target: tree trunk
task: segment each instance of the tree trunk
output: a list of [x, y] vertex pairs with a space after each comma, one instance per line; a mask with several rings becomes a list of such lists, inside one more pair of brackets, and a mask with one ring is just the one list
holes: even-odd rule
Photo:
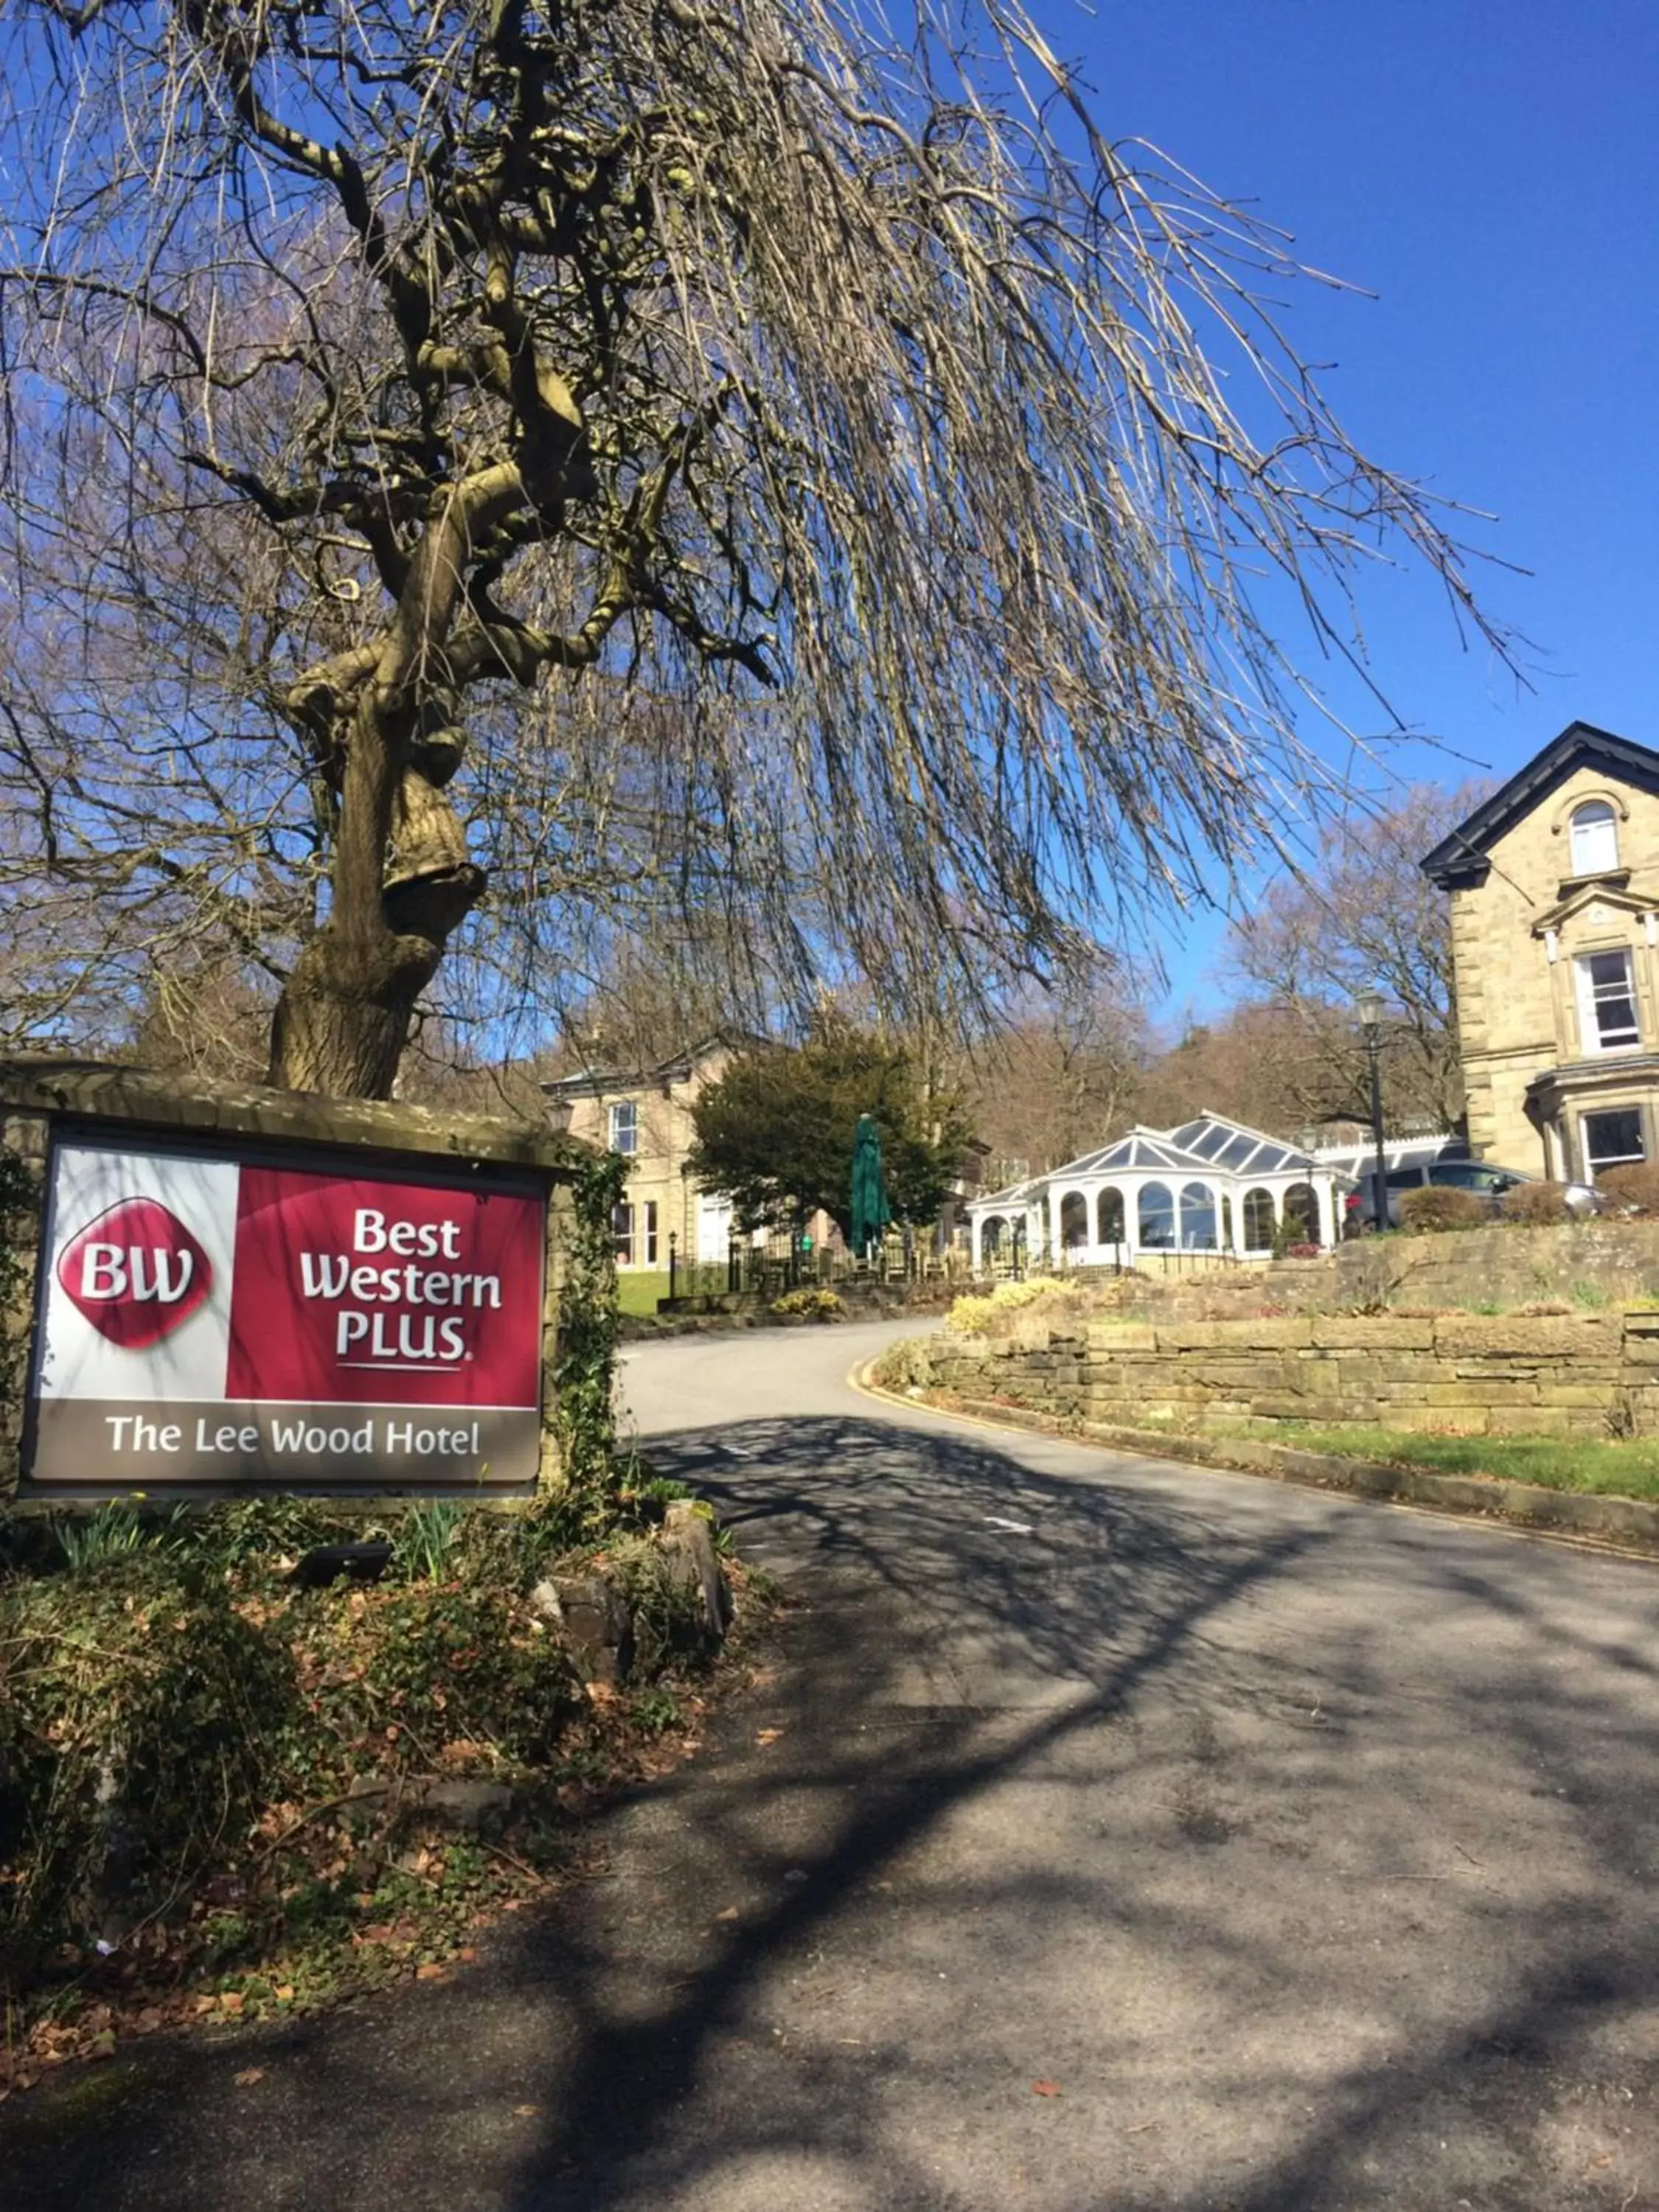
[[410, 742], [383, 697], [370, 688], [350, 711], [337, 757], [344, 758], [329, 921], [305, 945], [281, 994], [274, 1018], [268, 1081], [275, 1086], [347, 1097], [391, 1097], [416, 1003], [441, 963], [447, 938], [483, 893], [486, 876], [468, 858], [465, 830], [442, 788], [461, 757], [461, 734], [447, 717], [442, 729], [423, 728], [416, 716]]
[[343, 1097], [386, 1098], [392, 1091], [415, 1006], [441, 958], [442, 943], [384, 930], [377, 945], [353, 944], [330, 923], [307, 943], [283, 989], [273, 1022], [269, 1081], [275, 1086]]

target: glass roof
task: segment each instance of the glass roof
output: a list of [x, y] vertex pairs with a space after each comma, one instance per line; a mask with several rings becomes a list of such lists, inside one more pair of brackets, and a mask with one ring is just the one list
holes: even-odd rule
[[[1307, 1164], [1308, 1155], [1297, 1148], [1218, 1116], [1206, 1114], [1170, 1132], [1174, 1143], [1207, 1159], [1226, 1148], [1225, 1166], [1240, 1174], [1288, 1172]], [[1251, 1140], [1234, 1157], [1235, 1149], [1240, 1139]]]
[[978, 1207], [1035, 1200], [1055, 1183], [1137, 1171], [1189, 1176], [1198, 1171], [1241, 1177], [1332, 1170], [1328, 1164], [1313, 1162], [1307, 1153], [1283, 1141], [1219, 1115], [1206, 1113], [1168, 1131], [1137, 1127], [1107, 1146], [1080, 1157], [1045, 1175], [975, 1202]]

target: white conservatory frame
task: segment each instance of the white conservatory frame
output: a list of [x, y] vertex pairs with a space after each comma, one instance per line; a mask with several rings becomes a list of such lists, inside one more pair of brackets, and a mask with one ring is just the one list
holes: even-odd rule
[[1306, 1241], [1329, 1248], [1340, 1237], [1341, 1176], [1307, 1152], [1224, 1116], [1206, 1112], [1170, 1131], [1138, 1127], [1110, 1145], [1043, 1176], [979, 1199], [969, 1207], [974, 1270], [980, 1273], [995, 1258], [1023, 1222], [1025, 1260], [1078, 1266], [1184, 1265], [1200, 1254], [1219, 1261], [1267, 1261], [1286, 1220], [1286, 1201], [1300, 1185], [1307, 1193], [1295, 1208], [1309, 1230]]

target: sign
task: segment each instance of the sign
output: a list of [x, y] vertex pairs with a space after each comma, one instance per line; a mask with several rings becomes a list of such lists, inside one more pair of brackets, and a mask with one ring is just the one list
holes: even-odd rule
[[25, 1478], [36, 1485], [143, 1490], [185, 1484], [310, 1489], [531, 1485], [538, 1472], [546, 1200], [538, 1188], [396, 1170], [342, 1170], [331, 1157], [296, 1152], [282, 1161], [151, 1148], [101, 1139], [58, 1142], [51, 1163]]

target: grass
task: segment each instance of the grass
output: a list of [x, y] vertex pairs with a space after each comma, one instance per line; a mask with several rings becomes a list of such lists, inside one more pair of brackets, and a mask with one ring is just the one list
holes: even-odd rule
[[669, 1277], [665, 1270], [619, 1270], [617, 1276], [618, 1305], [622, 1314], [636, 1316], [654, 1316], [659, 1299], [669, 1296]]
[[[1619, 1442], [1579, 1437], [1461, 1435], [1403, 1431], [1363, 1425], [1322, 1426], [1287, 1421], [1249, 1427], [1250, 1436], [1318, 1452], [1447, 1473], [1481, 1475], [1586, 1493], [1659, 1499], [1659, 1439]], [[1203, 1433], [1221, 1433], [1212, 1425]]]

